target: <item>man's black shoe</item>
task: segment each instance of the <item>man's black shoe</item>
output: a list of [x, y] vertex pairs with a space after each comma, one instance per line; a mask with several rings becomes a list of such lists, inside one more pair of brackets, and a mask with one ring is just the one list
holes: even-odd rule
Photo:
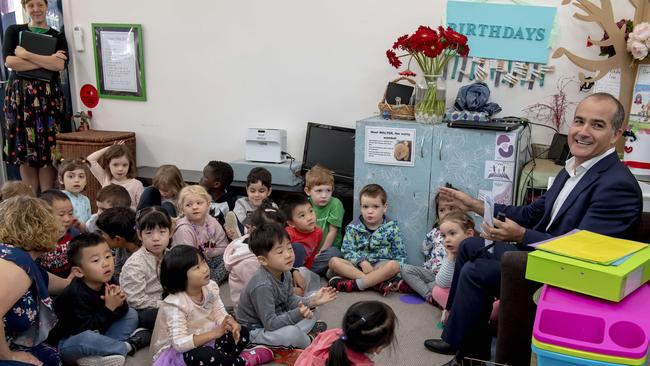
[[449, 355], [456, 355], [457, 350], [447, 343], [441, 339], [429, 339], [424, 341], [424, 346], [429, 350], [440, 354]]
[[148, 347], [150, 343], [152, 335], [152, 331], [142, 328], [138, 328], [132, 334], [126, 341], [131, 345], [132, 349], [128, 355], [132, 355], [139, 350]]

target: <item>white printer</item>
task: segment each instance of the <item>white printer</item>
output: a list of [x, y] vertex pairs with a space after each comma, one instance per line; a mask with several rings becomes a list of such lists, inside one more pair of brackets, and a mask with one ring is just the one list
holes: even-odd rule
[[282, 152], [287, 151], [287, 137], [286, 130], [282, 129], [249, 128], [247, 131], [245, 149], [245, 160], [250, 161], [280, 163], [284, 161]]

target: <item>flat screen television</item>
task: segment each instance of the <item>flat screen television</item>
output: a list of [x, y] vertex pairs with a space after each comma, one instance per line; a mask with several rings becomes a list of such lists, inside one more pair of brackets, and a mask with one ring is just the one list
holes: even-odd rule
[[307, 128], [302, 164], [302, 172], [303, 174], [314, 166], [320, 164], [333, 172], [336, 183], [340, 183], [352, 185], [354, 181], [354, 159], [355, 137], [355, 129], [309, 122]]

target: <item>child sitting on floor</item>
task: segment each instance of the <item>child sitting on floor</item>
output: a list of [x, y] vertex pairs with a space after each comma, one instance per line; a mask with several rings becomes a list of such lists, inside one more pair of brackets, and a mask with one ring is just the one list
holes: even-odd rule
[[74, 281], [54, 300], [54, 307], [59, 321], [50, 335], [50, 340], [57, 345], [64, 363], [86, 365], [123, 364], [125, 356], [134, 354], [138, 350], [148, 345], [150, 334], [141, 332], [133, 333], [137, 329], [138, 319], [137, 312], [129, 307], [125, 301], [126, 296], [119, 286], [110, 282], [113, 275], [114, 263], [113, 255], [109, 247], [101, 237], [95, 234], [82, 234], [71, 241], [68, 252], [69, 260], [73, 267]]
[[129, 193], [124, 187], [114, 184], [110, 184], [98, 190], [96, 200], [97, 212], [91, 216], [89, 220], [86, 223], [86, 232], [98, 233], [97, 222], [98, 216], [105, 210], [115, 207], [123, 207], [130, 208], [131, 204], [131, 199]]
[[75, 218], [79, 221], [81, 231], [85, 231], [85, 223], [90, 219], [91, 213], [91, 206], [88, 197], [82, 194], [86, 187], [87, 181], [87, 176], [86, 174], [89, 164], [84, 158], [72, 160], [59, 160], [58, 173], [59, 183], [62, 190], [69, 198], [73, 206], [73, 213]]
[[118, 143], [101, 149], [88, 156], [87, 159], [90, 163], [90, 170], [102, 187], [106, 186], [112, 183], [123, 186], [129, 193], [131, 197], [131, 209], [136, 209], [144, 189], [142, 183], [136, 179], [136, 170], [135, 161], [131, 151], [124, 143], [124, 141], [119, 141]]
[[234, 209], [237, 198], [235, 194], [229, 190], [234, 177], [234, 173], [232, 168], [228, 163], [221, 161], [210, 161], [203, 169], [203, 174], [199, 182], [212, 197], [210, 208], [210, 215], [216, 219], [223, 226], [225, 223], [225, 216]]
[[[342, 241], [344, 206], [338, 198], [332, 196], [334, 188], [334, 178], [331, 171], [320, 165], [316, 165], [309, 170], [305, 175], [305, 193], [307, 194], [315, 212], [318, 226], [322, 229], [324, 236], [319, 248], [319, 252], [323, 252], [331, 248], [335, 248], [340, 249]], [[334, 256], [340, 256], [340, 251], [338, 250]]]
[[71, 240], [80, 234], [75, 224], [76, 222], [73, 212], [73, 206], [68, 196], [64, 193], [58, 190], [52, 189], [42, 193], [40, 198], [47, 202], [52, 208], [53, 212], [58, 220], [61, 232], [61, 235], [54, 250], [42, 255], [35, 261], [49, 272], [63, 278], [67, 278], [70, 274], [70, 265], [67, 254], [68, 246]]
[[390, 281], [399, 273], [400, 265], [406, 261], [406, 253], [397, 222], [385, 216], [387, 208], [387, 194], [381, 186], [376, 184], [369, 184], [362, 188], [360, 195], [361, 216], [347, 226], [342, 246], [343, 258], [332, 258], [329, 263], [330, 270], [338, 275], [330, 279], [329, 284], [338, 290], [347, 292], [362, 291], [368, 288], [372, 288], [385, 295], [390, 291], [395, 289], [395, 285]]
[[98, 229], [101, 231], [101, 235], [115, 254], [115, 280], [118, 281], [124, 264], [130, 256], [140, 248], [140, 243], [136, 231], [135, 212], [131, 209], [127, 207], [113, 207], [102, 212], [99, 216], [97, 222]]
[[291, 346], [303, 349], [308, 346], [311, 340], [308, 333], [316, 332], [325, 330], [326, 324], [317, 321], [319, 309], [311, 310], [318, 306], [328, 303], [336, 298], [336, 292], [333, 288], [324, 287], [307, 297], [301, 297], [294, 295], [292, 277], [290, 271], [294, 260], [293, 249], [287, 233], [282, 226], [275, 224], [265, 224], [250, 232], [250, 249], [258, 257], [261, 267], [248, 283], [240, 298], [240, 302], [237, 311], [237, 318], [241, 324], [249, 328], [252, 342], [261, 344]]
[[265, 199], [268, 199], [271, 193], [272, 175], [267, 169], [260, 167], [252, 168], [247, 177], [246, 188], [247, 197], [243, 197], [237, 200], [232, 213], [227, 213], [224, 228], [229, 238], [233, 240], [241, 236], [245, 231], [243, 228], [244, 221], [251, 215], [253, 211], [259, 207]]
[[[229, 272], [229, 286], [231, 299], [236, 310], [238, 306], [241, 292], [260, 267], [260, 264], [256, 256], [250, 251], [249, 244], [249, 233], [243, 236], [234, 240], [229, 244], [224, 253], [224, 261], [226, 268]], [[269, 223], [275, 223], [281, 225], [285, 225], [285, 220], [282, 212], [273, 207], [273, 203], [267, 199], [262, 204], [249, 218], [247, 225], [249, 232], [262, 225]], [[320, 288], [320, 279], [316, 274], [304, 267], [291, 270], [294, 287], [294, 294], [301, 296], [316, 291]]]
[[191, 185], [182, 189], [179, 195], [178, 208], [182, 211], [184, 216], [177, 221], [175, 230], [172, 241], [173, 246], [185, 244], [193, 246], [200, 249], [205, 254], [210, 270], [212, 279], [219, 283], [223, 282], [227, 278], [228, 274], [224, 266], [223, 259], [223, 254], [228, 243], [226, 236], [223, 229], [216, 219], [209, 215], [209, 205], [211, 198], [205, 189], [199, 185]]
[[219, 287], [215, 282], [210, 280], [210, 269], [207, 264], [203, 252], [197, 248], [187, 245], [178, 245], [171, 249], [164, 257], [161, 265], [160, 280], [164, 289], [170, 294], [162, 301], [156, 323], [151, 348], [154, 366], [174, 366], [178, 365], [197, 366], [222, 365], [253, 366], [272, 361], [273, 356], [272, 351], [262, 345], [246, 350], [251, 341], [248, 328], [242, 326], [227, 313], [219, 295]]
[[154, 206], [161, 206], [168, 213], [170, 217], [177, 217], [177, 212], [176, 208], [179, 193], [185, 185], [184, 180], [180, 171], [176, 165], [161, 165], [156, 171], [152, 180], [152, 185], [144, 189], [143, 193], [137, 206], [138, 211], [144, 208]]
[[329, 330], [319, 334], [309, 347], [303, 351], [295, 362], [295, 366], [345, 366], [349, 365], [364, 366], [371, 366], [375, 364], [368, 355], [379, 354], [394, 341], [397, 318], [392, 309], [387, 304], [377, 301], [360, 301], [350, 306], [343, 317], [342, 327]]
[[431, 292], [435, 284], [435, 278], [446, 257], [446, 251], [443, 238], [439, 227], [442, 219], [449, 213], [457, 209], [447, 203], [440, 200], [440, 194], [437, 193], [434, 200], [436, 207], [437, 219], [431, 231], [427, 233], [422, 243], [422, 251], [425, 257], [424, 263], [420, 266], [405, 264], [401, 267], [401, 275], [403, 279], [412, 289], [426, 300], [429, 304], [435, 304]]
[[163, 290], [159, 278], [160, 263], [166, 251], [171, 238], [172, 222], [166, 211], [159, 206], [152, 206], [140, 210], [136, 215], [137, 234], [143, 246], [128, 258], [123, 267], [119, 279], [120, 284], [127, 297], [128, 304], [138, 312], [139, 322], [139, 327], [153, 330], [159, 306], [163, 298]]

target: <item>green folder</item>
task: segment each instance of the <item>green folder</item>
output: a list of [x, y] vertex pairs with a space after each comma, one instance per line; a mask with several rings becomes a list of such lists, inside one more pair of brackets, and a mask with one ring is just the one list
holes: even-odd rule
[[596, 297], [617, 302], [624, 298], [650, 279], [650, 246], [645, 248], [633, 254], [621, 264], [616, 266], [592, 263], [539, 250], [534, 251], [528, 254], [526, 273], [525, 278], [535, 281]]

